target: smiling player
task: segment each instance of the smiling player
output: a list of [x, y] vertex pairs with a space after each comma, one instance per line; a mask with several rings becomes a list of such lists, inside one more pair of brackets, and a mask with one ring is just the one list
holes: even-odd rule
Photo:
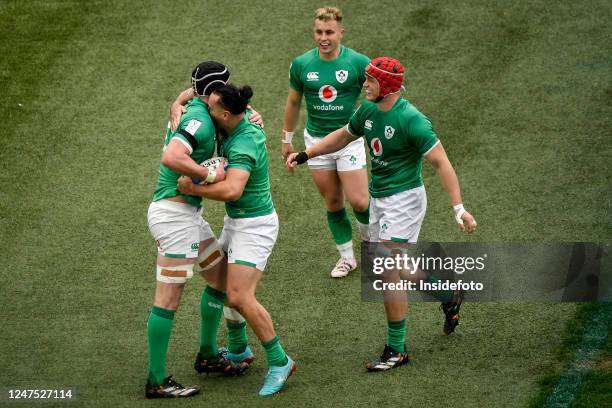
[[[435, 132], [429, 119], [400, 94], [404, 77], [404, 68], [399, 61], [386, 57], [380, 57], [373, 60], [366, 69], [367, 78], [364, 87], [367, 100], [355, 113], [346, 126], [332, 132], [317, 144], [309, 147], [303, 152], [289, 154], [286, 163], [289, 169], [308, 160], [340, 149], [357, 139], [365, 138], [369, 145], [372, 161], [370, 192], [372, 196], [369, 226], [372, 242], [416, 243], [425, 214], [427, 201], [422, 176], [422, 162], [424, 157], [436, 170], [453, 206], [455, 219], [460, 229], [472, 233], [476, 228], [476, 222], [473, 216], [463, 208], [457, 176]], [[409, 362], [405, 347], [406, 317], [406, 294], [385, 294], [384, 306], [388, 323], [387, 343], [381, 356], [365, 366], [370, 371], [384, 371]], [[444, 332], [449, 335], [458, 324], [460, 299], [453, 299], [442, 304], [445, 315]]]
[[[299, 56], [292, 61], [290, 69], [290, 86], [284, 112], [284, 128], [282, 138], [282, 152], [284, 160], [293, 150], [292, 139], [298, 120], [301, 102], [303, 95], [307, 106], [307, 123], [304, 132], [305, 146], [309, 147], [314, 145], [330, 132], [346, 124], [351, 116], [365, 79], [364, 72], [369, 60], [366, 56], [341, 45], [344, 32], [342, 11], [333, 7], [326, 7], [315, 10], [314, 39], [317, 47]], [[309, 160], [308, 164], [314, 182], [325, 201], [328, 225], [341, 257], [331, 272], [333, 278], [345, 277], [357, 265], [353, 250], [351, 222], [344, 207], [345, 195], [353, 209], [360, 226], [362, 239], [367, 240], [368, 211], [369, 199], [367, 188], [367, 178], [366, 159], [363, 141], [359, 139], [338, 150]]]

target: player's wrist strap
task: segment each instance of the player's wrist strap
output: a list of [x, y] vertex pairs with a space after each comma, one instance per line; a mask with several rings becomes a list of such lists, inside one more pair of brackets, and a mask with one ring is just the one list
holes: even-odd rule
[[298, 165], [301, 164], [305, 163], [309, 158], [308, 154], [304, 151], [301, 151], [295, 156], [294, 160]]
[[283, 137], [281, 141], [282, 143], [286, 144], [290, 144], [292, 143], [292, 139], [294, 135], [295, 132], [291, 132], [284, 130], [283, 131]]
[[214, 182], [216, 178], [216, 169], [210, 168], [208, 168], [208, 173], [206, 178], [204, 179], [204, 183], [207, 184], [214, 183]]
[[453, 208], [455, 215], [456, 222], [459, 224], [463, 224], [462, 216], [466, 211], [462, 203], [461, 203], [453, 206]]

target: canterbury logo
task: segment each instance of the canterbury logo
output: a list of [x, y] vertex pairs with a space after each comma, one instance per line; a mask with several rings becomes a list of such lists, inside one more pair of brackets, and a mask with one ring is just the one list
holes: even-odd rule
[[308, 72], [307, 75], [307, 80], [310, 81], [314, 81], [319, 80], [319, 73], [317, 72]]

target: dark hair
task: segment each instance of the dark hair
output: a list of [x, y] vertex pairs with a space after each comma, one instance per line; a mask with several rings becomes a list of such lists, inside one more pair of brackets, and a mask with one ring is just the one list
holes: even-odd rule
[[250, 99], [253, 95], [252, 88], [248, 85], [244, 85], [239, 89], [232, 84], [227, 84], [225, 85], [221, 85], [213, 91], [220, 96], [221, 104], [231, 113], [235, 115], [245, 112], [245, 111]]

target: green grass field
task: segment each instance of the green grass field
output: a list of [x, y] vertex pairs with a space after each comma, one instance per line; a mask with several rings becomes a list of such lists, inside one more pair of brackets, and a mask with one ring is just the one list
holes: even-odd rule
[[[75, 387], [77, 399], [71, 406], [220, 406], [303, 406], [526, 407], [548, 390], [544, 380], [562, 372], [577, 341], [570, 341], [577, 304], [465, 304], [457, 334], [443, 336], [437, 303], [415, 303], [410, 306], [407, 339], [413, 364], [381, 375], [366, 375], [362, 362], [380, 352], [386, 338], [382, 304], [361, 302], [359, 274], [334, 282], [328, 274], [338, 255], [326, 227], [324, 207], [305, 169], [288, 176], [281, 163], [279, 142], [290, 59], [313, 47], [311, 32], [313, 10], [325, 4], [300, 1], [172, 2], [168, 1], [0, 1], [0, 247], [3, 253], [1, 272], [0, 388]], [[430, 204], [420, 239], [432, 241], [609, 241], [612, 237], [612, 44], [609, 26], [612, 8], [608, 1], [557, 2], [423, 1], [403, 2], [337, 1], [345, 13], [346, 32], [343, 43], [370, 56], [389, 55], [400, 59], [407, 67], [407, 97], [433, 121], [460, 178], [464, 200], [479, 222], [479, 232], [471, 237], [456, 232], [447, 198], [431, 166], [423, 166]], [[146, 211], [153, 192], [170, 101], [188, 85], [192, 68], [203, 59], [221, 60], [231, 68], [234, 82], [254, 87], [253, 105], [266, 118], [273, 198], [281, 223], [280, 235], [257, 295], [272, 315], [284, 346], [300, 366], [281, 395], [263, 401], [256, 394], [266, 370], [263, 349], [250, 330], [250, 342], [259, 359], [247, 375], [239, 378], [197, 377], [192, 368], [198, 333], [198, 303], [203, 281], [195, 277], [187, 288], [177, 315], [170, 347], [169, 369], [181, 382], [202, 384], [203, 395], [181, 402], [149, 402], [142, 397], [146, 371], [146, 322], [153, 297], [155, 248], [146, 225]], [[605, 406], [612, 381], [610, 342], [578, 395], [580, 406]], [[220, 203], [206, 203], [206, 218], [219, 233], [224, 209]]]

